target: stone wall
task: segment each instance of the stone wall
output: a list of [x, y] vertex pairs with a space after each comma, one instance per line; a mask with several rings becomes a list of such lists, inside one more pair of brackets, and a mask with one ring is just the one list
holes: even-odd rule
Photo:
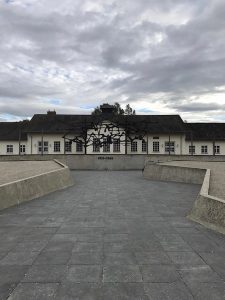
[[218, 156], [201, 155], [197, 156], [181, 155], [144, 155], [132, 154], [128, 155], [120, 154], [113, 155], [101, 154], [92, 154], [88, 155], [80, 154], [71, 155], [57, 154], [52, 155], [47, 155], [8, 155], [4, 155], [0, 156], [0, 161], [19, 160], [49, 160], [56, 159], [66, 164], [70, 169], [85, 170], [140, 170], [144, 169], [145, 164], [149, 161], [157, 162], [160, 161], [160, 162], [176, 160], [187, 160], [210, 161], [225, 161], [225, 156], [220, 155]]
[[13, 206], [44, 195], [73, 185], [73, 181], [71, 176], [70, 171], [67, 166], [62, 165], [62, 169], [55, 170], [26, 178], [8, 183], [0, 185], [0, 210]]
[[202, 184], [205, 175], [206, 169], [190, 168], [175, 166], [171, 166], [163, 165], [152, 163], [147, 163], [145, 167], [143, 174], [144, 178], [152, 180], [169, 181], [176, 182], [180, 182], [196, 184]]

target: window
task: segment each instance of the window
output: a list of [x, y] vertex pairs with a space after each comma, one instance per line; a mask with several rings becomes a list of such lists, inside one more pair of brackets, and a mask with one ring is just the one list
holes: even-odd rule
[[153, 141], [153, 152], [159, 152], [159, 142], [157, 141]]
[[120, 152], [120, 139], [114, 139], [113, 142], [113, 152]]
[[153, 139], [159, 139], [159, 137], [154, 136]]
[[103, 145], [103, 152], [110, 152], [110, 144], [107, 140], [107, 138], [104, 138]]
[[[44, 153], [48, 153], [48, 141], [44, 141], [43, 144], [43, 151]], [[42, 153], [42, 143], [40, 140], [38, 143], [38, 153]]]
[[83, 152], [83, 146], [82, 142], [76, 142], [76, 152]]
[[60, 152], [60, 141], [54, 141], [54, 152]]
[[13, 153], [13, 145], [7, 145], [7, 150], [6, 148], [7, 152], [8, 153]]
[[207, 154], [208, 152], [208, 146], [206, 145], [202, 145], [201, 148], [201, 153], [203, 154]]
[[65, 141], [65, 152], [72, 152], [72, 142], [70, 141]]
[[132, 143], [131, 141], [131, 152], [137, 152], [137, 141], [133, 141]]
[[100, 147], [99, 140], [98, 139], [94, 139], [93, 142], [93, 152], [100, 152]]
[[175, 153], [175, 142], [165, 142], [165, 152], [170, 153]]
[[24, 153], [23, 154], [26, 152], [26, 146], [24, 145], [20, 145], [20, 153]]
[[214, 148], [214, 153], [216, 154], [220, 154], [220, 146], [219, 145], [215, 145]]
[[189, 154], [195, 154], [195, 146], [193, 145], [189, 145]]
[[142, 140], [142, 152], [147, 152], [147, 142], [144, 140]]

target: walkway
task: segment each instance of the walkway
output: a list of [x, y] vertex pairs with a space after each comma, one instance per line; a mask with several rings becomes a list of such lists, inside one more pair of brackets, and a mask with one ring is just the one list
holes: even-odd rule
[[32, 201], [23, 205], [0, 212], [0, 299], [21, 300], [42, 299], [123, 300], [132, 300], [169, 299], [173, 300], [200, 299], [220, 300], [225, 298], [225, 237], [190, 221], [185, 218], [201, 186], [161, 182], [153, 182], [143, 179], [141, 173], [135, 171], [123, 172], [74, 171], [75, 186]]

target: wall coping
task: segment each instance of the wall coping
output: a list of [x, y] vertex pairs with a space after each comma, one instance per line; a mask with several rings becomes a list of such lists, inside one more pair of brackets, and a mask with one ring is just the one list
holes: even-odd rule
[[39, 177], [43, 175], [51, 174], [52, 173], [62, 171], [64, 169], [68, 168], [67, 166], [63, 164], [56, 160], [53, 160], [57, 163], [63, 167], [64, 168], [53, 170], [46, 172], [31, 176], [20, 179], [13, 181], [5, 183], [0, 185], [0, 188], [5, 187], [5, 186], [17, 183], [31, 179]]

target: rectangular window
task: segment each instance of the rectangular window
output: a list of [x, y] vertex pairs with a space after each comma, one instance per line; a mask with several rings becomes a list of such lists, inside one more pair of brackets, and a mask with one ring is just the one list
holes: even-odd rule
[[158, 141], [154, 141], [153, 144], [153, 152], [159, 152], [159, 142]]
[[6, 149], [7, 151], [7, 153], [13, 153], [13, 145], [7, 145]]
[[195, 154], [195, 146], [193, 145], [189, 145], [189, 154]]
[[81, 142], [76, 142], [76, 152], [83, 152], [83, 143]]
[[48, 141], [44, 141], [44, 149], [43, 147], [44, 152], [48, 152]]
[[171, 141], [173, 142], [167, 142], [169, 141], [165, 142], [165, 152], [168, 153], [175, 153], [175, 142]]
[[[43, 144], [43, 153], [48, 153], [48, 141], [44, 141]], [[40, 140], [38, 143], [38, 153], [42, 153], [42, 143]]]
[[155, 136], [154, 135], [153, 139], [159, 139], [159, 137]]
[[216, 154], [220, 154], [220, 146], [219, 145], [215, 145], [214, 148], [215, 155]]
[[107, 138], [104, 138], [103, 145], [103, 152], [110, 152], [110, 143], [107, 142]]
[[54, 152], [60, 152], [60, 141], [54, 141]]
[[72, 152], [72, 142], [68, 141], [65, 141], [65, 152]]
[[94, 139], [93, 142], [93, 152], [100, 152], [100, 144], [98, 139]]
[[137, 141], [133, 141], [132, 143], [131, 141], [131, 152], [137, 152]]
[[20, 145], [20, 153], [24, 154], [26, 151], [26, 146], [24, 145]]
[[147, 142], [144, 140], [142, 140], [142, 152], [147, 152]]
[[201, 148], [201, 154], [207, 154], [208, 152], [208, 146], [206, 145], [202, 145]]
[[120, 152], [120, 139], [114, 139], [113, 142], [113, 152]]

